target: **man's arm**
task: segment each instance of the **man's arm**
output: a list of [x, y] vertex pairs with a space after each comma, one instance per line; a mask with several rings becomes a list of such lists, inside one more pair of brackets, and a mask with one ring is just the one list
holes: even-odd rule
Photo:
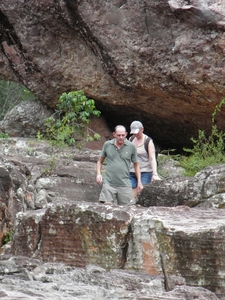
[[140, 168], [138, 162], [135, 162], [134, 165], [135, 174], [137, 179], [137, 192], [140, 192], [143, 188], [143, 186], [141, 180], [141, 175]]
[[102, 184], [102, 176], [101, 171], [104, 160], [104, 159], [103, 157], [99, 157], [98, 162], [97, 160], [96, 170], [97, 174], [96, 177], [96, 181], [98, 184]]

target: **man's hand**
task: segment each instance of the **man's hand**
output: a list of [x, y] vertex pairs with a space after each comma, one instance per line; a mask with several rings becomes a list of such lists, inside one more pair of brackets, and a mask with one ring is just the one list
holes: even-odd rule
[[99, 157], [99, 158], [97, 162], [96, 171], [97, 175], [96, 177], [96, 181], [98, 184], [102, 184], [103, 178], [101, 174], [102, 164], [103, 166], [104, 159], [103, 157]]
[[102, 184], [102, 175], [101, 174], [96, 176], [96, 181], [98, 184]]

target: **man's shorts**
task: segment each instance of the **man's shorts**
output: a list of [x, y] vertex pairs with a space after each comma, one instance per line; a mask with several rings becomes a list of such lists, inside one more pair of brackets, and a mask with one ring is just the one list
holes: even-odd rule
[[116, 204], [123, 206], [128, 205], [132, 205], [136, 204], [136, 202], [134, 198], [133, 191], [131, 187], [113, 187], [108, 184], [103, 184], [99, 199], [100, 202], [108, 202]]
[[[152, 174], [152, 172], [141, 172], [141, 181], [143, 185], [145, 185], [151, 182]], [[133, 189], [137, 187], [137, 181], [136, 174], [134, 172], [130, 172], [130, 176], [132, 187]]]

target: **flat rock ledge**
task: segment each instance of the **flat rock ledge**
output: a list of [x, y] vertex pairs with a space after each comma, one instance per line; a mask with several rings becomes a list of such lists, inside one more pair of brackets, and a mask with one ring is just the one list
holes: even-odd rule
[[[108, 271], [115, 269], [122, 269], [128, 272], [133, 271], [151, 276], [163, 276], [163, 292], [167, 292], [167, 298], [162, 295], [157, 299], [174, 299], [174, 294], [169, 298], [171, 291], [175, 286], [173, 276], [184, 278], [187, 286], [197, 287], [206, 289], [212, 293], [210, 297], [204, 297], [196, 299], [225, 299], [224, 271], [225, 267], [225, 211], [211, 208], [201, 210], [185, 206], [171, 207], [122, 207], [107, 205], [93, 204], [82, 202], [75, 203], [67, 202], [50, 203], [42, 209], [17, 213], [12, 245], [2, 255], [2, 260], [6, 255], [17, 256], [25, 256], [43, 261], [43, 263], [62, 263], [68, 266], [85, 268], [89, 265], [95, 265]], [[175, 299], [190, 299], [183, 297]]]
[[205, 300], [218, 300], [215, 294], [206, 289], [199, 287], [192, 287], [185, 285], [184, 279], [176, 276], [171, 277], [173, 284], [173, 290], [166, 292], [164, 287], [163, 276], [157, 276], [140, 273], [138, 272], [115, 269], [108, 271], [100, 267], [93, 265], [89, 265], [85, 268], [69, 267], [61, 263], [43, 263], [36, 259], [29, 259], [20, 256], [14, 257], [4, 261], [0, 261], [0, 276], [1, 284], [0, 291], [1, 299], [10, 300], [15, 300], [19, 299], [28, 300], [38, 300], [42, 299], [55, 300], [113, 300], [125, 300], [129, 299], [136, 300], [142, 300], [146, 299], [157, 300], [177, 299], [182, 300], [198, 299]]

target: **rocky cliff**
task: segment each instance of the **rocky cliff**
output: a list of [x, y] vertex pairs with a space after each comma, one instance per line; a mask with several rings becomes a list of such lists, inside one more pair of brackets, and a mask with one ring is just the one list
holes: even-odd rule
[[[26, 86], [42, 101], [54, 108], [60, 94], [65, 91], [83, 89], [88, 96], [95, 99], [98, 107], [102, 112], [111, 128], [120, 123], [127, 125], [134, 119], [140, 119], [145, 124], [146, 132], [162, 145], [179, 148], [190, 143], [189, 137], [196, 135], [198, 129], [211, 130], [211, 115], [214, 108], [225, 95], [224, 63], [225, 39], [225, 4], [223, 0], [193, 0], [187, 1], [169, 0], [143, 1], [135, 0], [111, 1], [97, 0], [93, 1], [51, 0], [30, 1], [0, 0], [0, 78], [21, 82]], [[219, 128], [225, 129], [224, 117], [225, 113], [224, 108], [217, 120]]]

